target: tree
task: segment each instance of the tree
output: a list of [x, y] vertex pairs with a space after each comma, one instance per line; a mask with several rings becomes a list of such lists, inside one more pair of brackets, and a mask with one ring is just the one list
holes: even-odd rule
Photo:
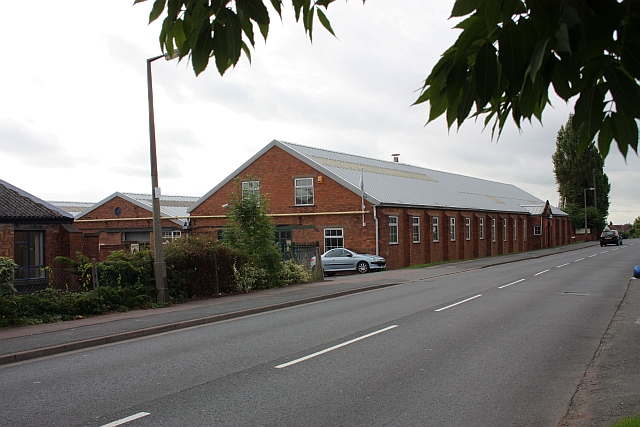
[[640, 216], [638, 216], [634, 221], [634, 222], [630, 231], [629, 230], [630, 237], [636, 238], [640, 238]]
[[[597, 136], [598, 151], [604, 159], [614, 138], [625, 159], [630, 147], [637, 153], [638, 129], [636, 121], [640, 115], [640, 2], [633, 0], [456, 0], [451, 16], [464, 19], [454, 27], [462, 31], [454, 45], [447, 49], [430, 73], [415, 104], [428, 102], [430, 106], [428, 123], [445, 114], [449, 129], [455, 122], [459, 128], [467, 118], [484, 116], [485, 126], [493, 121], [492, 134], [499, 136], [510, 115], [519, 129], [523, 120], [542, 119], [543, 110], [550, 103], [549, 90], [551, 85], [558, 96], [567, 102], [577, 96], [574, 112], [573, 130], [579, 135], [578, 153], [584, 151]], [[150, 23], [166, 13], [159, 38], [162, 50], [172, 54], [177, 47], [181, 59], [190, 56], [196, 76], [204, 71], [213, 56], [220, 75], [237, 63], [243, 52], [251, 60], [250, 52], [246, 41], [255, 46], [254, 23], [266, 41], [270, 23], [267, 0], [212, 0], [207, 2], [192, 0], [155, 0], [150, 15]], [[297, 22], [302, 22], [310, 40], [316, 15], [323, 28], [335, 35], [324, 12], [334, 0], [291, 0]], [[270, 0], [271, 7], [281, 16], [283, 0]]]
[[[282, 266], [280, 252], [275, 242], [275, 226], [273, 222], [267, 215], [268, 199], [259, 192], [259, 187], [255, 186], [248, 191], [243, 191], [242, 183], [236, 179], [234, 188], [230, 195], [228, 206], [227, 227], [223, 234], [224, 242], [233, 248], [239, 250], [248, 255], [252, 264], [266, 272], [265, 283], [257, 283], [258, 287], [271, 287], [279, 285]], [[249, 183], [258, 183], [249, 177]]]
[[570, 116], [565, 126], [561, 127], [558, 133], [556, 143], [556, 150], [552, 157], [556, 182], [558, 186], [558, 193], [563, 201], [562, 205], [573, 205], [584, 206], [584, 189], [594, 188], [597, 199], [594, 204], [594, 192], [587, 189], [587, 205], [596, 206], [601, 215], [606, 218], [608, 216], [610, 185], [608, 177], [604, 172], [604, 162], [592, 142], [582, 153], [578, 153], [578, 135], [573, 129], [574, 116]]
[[429, 122], [445, 113], [449, 128], [457, 121], [458, 128], [468, 117], [485, 116], [485, 126], [493, 120], [493, 133], [500, 133], [510, 115], [519, 129], [523, 119], [537, 118], [541, 123], [543, 110], [549, 103], [549, 91], [551, 84], [557, 96], [566, 101], [578, 96], [574, 111], [573, 131], [579, 135], [578, 153], [588, 149], [598, 133], [598, 148], [603, 159], [608, 155], [613, 138], [625, 158], [630, 146], [637, 154], [638, 130], [636, 121], [640, 115], [640, 3], [633, 0], [456, 0], [451, 17], [467, 17], [455, 27], [463, 31], [455, 43], [442, 56], [427, 78], [417, 103], [430, 102]]
[[[554, 171], [559, 194], [562, 202], [560, 207], [566, 209], [569, 213], [574, 212], [576, 217], [581, 216], [576, 212], [580, 211], [582, 220], [578, 221], [572, 216], [574, 227], [579, 228], [584, 221], [585, 194], [587, 207], [593, 207], [591, 223], [594, 227], [597, 223], [600, 231], [604, 226], [605, 220], [608, 215], [610, 184], [607, 176], [604, 172], [604, 162], [592, 142], [582, 153], [578, 153], [579, 138], [572, 125], [576, 117], [570, 116], [565, 126], [561, 127], [556, 139], [556, 150], [552, 157], [554, 165]], [[595, 191], [590, 189], [595, 187]]]

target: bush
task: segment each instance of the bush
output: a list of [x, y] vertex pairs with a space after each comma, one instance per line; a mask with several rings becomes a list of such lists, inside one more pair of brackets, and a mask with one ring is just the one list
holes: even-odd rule
[[103, 314], [110, 311], [126, 311], [133, 308], [145, 308], [153, 304], [154, 297], [150, 297], [148, 287], [140, 285], [129, 287], [114, 287], [106, 286], [87, 292], [70, 292], [49, 288], [34, 294], [18, 295], [14, 299], [0, 298], [0, 327], [13, 326], [53, 322], [74, 319], [79, 316]]
[[165, 260], [167, 267], [167, 278], [170, 297], [175, 301], [180, 301], [198, 296], [209, 296], [232, 292], [236, 290], [233, 265], [242, 266], [247, 262], [248, 256], [239, 251], [215, 242], [207, 236], [181, 238], [165, 246]]
[[14, 285], [14, 272], [17, 265], [12, 259], [5, 257], [0, 257], [0, 298], [7, 298], [12, 299], [16, 292]]
[[311, 271], [303, 266], [295, 263], [293, 260], [288, 260], [283, 263], [283, 267], [281, 271], [281, 280], [284, 285], [288, 285], [311, 282], [313, 280], [313, 276]]

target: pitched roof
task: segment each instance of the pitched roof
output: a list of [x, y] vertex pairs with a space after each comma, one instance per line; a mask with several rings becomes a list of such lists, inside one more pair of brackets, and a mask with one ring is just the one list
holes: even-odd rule
[[80, 202], [58, 201], [49, 201], [49, 203], [57, 207], [66, 211], [76, 217], [95, 204], [94, 202]]
[[16, 222], [69, 223], [73, 223], [73, 215], [14, 186], [0, 179], [0, 222]]
[[[190, 212], [230, 181], [252, 163], [273, 147], [278, 147], [359, 195], [361, 174], [364, 182], [365, 198], [374, 205], [390, 205], [506, 212], [532, 213], [531, 206], [539, 206], [543, 209], [546, 202], [513, 185], [445, 172], [402, 163], [380, 160], [274, 140], [257, 153], [201, 198], [189, 208]], [[552, 213], [563, 216], [567, 214], [556, 208], [552, 208]]]
[[[177, 224], [182, 225], [184, 221], [175, 217], [188, 217], [187, 210], [194, 202], [198, 200], [198, 197], [182, 196], [173, 196], [161, 195], [160, 199], [161, 217], [167, 217]], [[80, 219], [87, 214], [108, 202], [118, 197], [138, 206], [152, 213], [153, 212], [152, 199], [151, 194], [125, 193], [116, 192], [81, 212], [76, 218]]]

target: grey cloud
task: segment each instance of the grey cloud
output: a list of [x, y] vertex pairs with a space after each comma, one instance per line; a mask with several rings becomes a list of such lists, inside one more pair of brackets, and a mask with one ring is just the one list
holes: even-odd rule
[[57, 136], [49, 133], [35, 132], [23, 125], [13, 120], [8, 119], [0, 120], [0, 151], [10, 154], [24, 161], [29, 164], [47, 168], [52, 168], [69, 167], [75, 165], [74, 157], [70, 156], [58, 141]]

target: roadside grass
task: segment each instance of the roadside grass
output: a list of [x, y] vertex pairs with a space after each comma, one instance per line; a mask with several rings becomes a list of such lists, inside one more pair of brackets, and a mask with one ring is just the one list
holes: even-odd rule
[[626, 417], [617, 423], [614, 424], [610, 427], [640, 427], [640, 415], [635, 415], [637, 416], [630, 417]]

